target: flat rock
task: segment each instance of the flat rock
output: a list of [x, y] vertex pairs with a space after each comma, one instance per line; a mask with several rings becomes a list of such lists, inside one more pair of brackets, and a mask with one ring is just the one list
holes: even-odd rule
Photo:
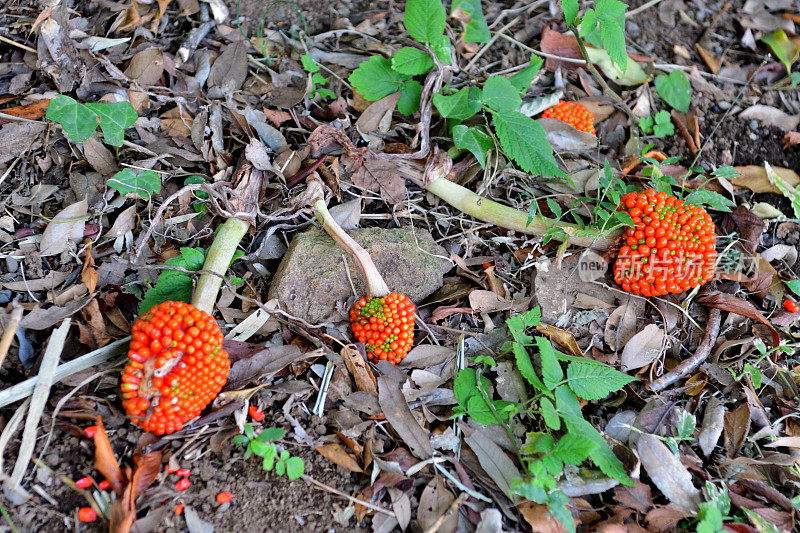
[[[348, 274], [359, 295], [366, 291], [365, 280], [352, 259], [321, 229], [313, 228], [294, 237], [270, 285], [269, 298], [277, 298], [285, 310], [292, 315], [312, 323], [335, 321], [346, 318], [347, 300], [354, 297]], [[452, 268], [445, 250], [435, 243], [430, 233], [419, 229], [413, 231], [404, 229], [362, 228], [347, 232], [368, 251], [390, 289], [405, 294], [414, 302], [419, 302], [440, 288], [443, 283], [443, 275]]]

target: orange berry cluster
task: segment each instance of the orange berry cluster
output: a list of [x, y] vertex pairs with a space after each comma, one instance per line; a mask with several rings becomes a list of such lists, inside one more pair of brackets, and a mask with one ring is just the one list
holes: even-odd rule
[[220, 392], [228, 377], [230, 364], [227, 352], [222, 349], [223, 336], [220, 328], [211, 316], [191, 305], [181, 302], [167, 301], [153, 308], [135, 322], [132, 329], [128, 355], [129, 361], [122, 376], [122, 390], [123, 406], [133, 423], [157, 435], [167, 434], [180, 430], [186, 422], [196, 417]]
[[635, 226], [626, 228], [623, 236], [624, 242], [614, 266], [614, 279], [625, 291], [649, 297], [671, 293], [680, 293], [711, 280], [714, 276], [717, 254], [715, 247], [715, 227], [711, 218], [702, 207], [687, 204], [673, 196], [649, 189], [641, 193], [635, 192], [623, 195], [618, 209], [629, 214]]
[[356, 302], [350, 312], [351, 327], [356, 339], [364, 344], [367, 355], [370, 360], [381, 359], [396, 364], [405, 358], [413, 343], [415, 306], [407, 296], [393, 292], [384, 297], [367, 299], [363, 297]]
[[563, 121], [581, 131], [595, 135], [594, 120], [594, 114], [581, 104], [574, 102], [559, 100], [557, 104], [543, 112], [542, 118], [551, 118]]

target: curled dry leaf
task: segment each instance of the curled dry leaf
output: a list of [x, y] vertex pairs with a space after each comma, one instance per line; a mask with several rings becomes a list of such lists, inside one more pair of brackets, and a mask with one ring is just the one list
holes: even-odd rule
[[604, 340], [612, 349], [616, 351], [621, 347], [625, 346], [636, 333], [637, 319], [634, 307], [629, 300], [615, 309], [609, 316], [606, 323], [604, 334]]
[[[757, 193], [768, 193], [781, 194], [781, 191], [776, 188], [770, 181], [766, 169], [762, 166], [754, 165], [733, 167], [739, 176], [730, 180], [733, 185], [746, 188]], [[771, 166], [772, 170], [776, 173], [790, 186], [795, 187], [800, 183], [800, 176], [793, 170], [787, 168]]]
[[545, 131], [548, 142], [556, 152], [572, 152], [594, 150], [597, 146], [598, 138], [590, 133], [580, 131], [571, 125], [559, 120], [551, 118], [540, 118], [537, 121]]
[[709, 456], [715, 448], [723, 430], [725, 411], [724, 405], [715, 397], [712, 395], [706, 405], [698, 440], [699, 445], [705, 456]]
[[777, 127], [784, 131], [792, 131], [797, 129], [798, 124], [800, 124], [800, 115], [789, 115], [783, 111], [777, 108], [760, 104], [756, 104], [746, 109], [740, 113], [739, 118], [746, 120], [756, 120], [763, 124]]
[[696, 511], [701, 498], [700, 492], [692, 483], [691, 474], [670, 449], [657, 437], [648, 433], [643, 433], [639, 438], [636, 444], [637, 451], [643, 467], [653, 482], [670, 501], [689, 511]]
[[754, 305], [731, 294], [714, 291], [710, 291], [700, 296], [697, 301], [709, 307], [714, 307], [724, 311], [728, 311], [754, 320], [768, 327], [772, 334], [773, 346], [778, 346], [781, 337], [775, 328]]
[[122, 496], [127, 480], [120, 469], [119, 464], [113, 452], [101, 418], [97, 417], [96, 421], [97, 431], [94, 436], [95, 454], [95, 469], [103, 475], [109, 482], [113, 490], [118, 496]]
[[623, 350], [621, 357], [621, 370], [626, 371], [640, 368], [649, 364], [653, 361], [660, 355], [666, 334], [661, 328], [654, 324], [648, 324], [642, 331], [630, 338]]
[[[446, 512], [455, 499], [453, 495], [448, 491], [441, 477], [437, 475], [433, 477], [422, 492], [417, 509], [417, 520], [421, 528], [426, 531], [436, 523], [439, 518]], [[458, 526], [458, 514], [454, 513], [453, 515], [446, 519], [436, 531], [439, 533], [455, 533]]]
[[59, 254], [67, 249], [70, 241], [76, 242], [80, 240], [83, 236], [87, 211], [87, 201], [85, 197], [84, 199], [68, 206], [54, 216], [45, 229], [40, 242], [40, 252], [41, 256], [47, 256]]
[[433, 450], [429, 440], [429, 433], [420, 426], [410, 409], [404, 396], [396, 382], [385, 376], [379, 376], [378, 381], [378, 401], [389, 423], [416, 456], [423, 460], [432, 457]]
[[330, 461], [339, 466], [351, 472], [359, 473], [363, 473], [363, 469], [359, 466], [357, 461], [349, 454], [337, 443], [327, 443], [315, 448], [317, 452]]
[[743, 403], [740, 407], [724, 414], [724, 422], [725, 444], [726, 452], [729, 457], [736, 457], [741, 449], [749, 433], [750, 427], [750, 409], [748, 403]]

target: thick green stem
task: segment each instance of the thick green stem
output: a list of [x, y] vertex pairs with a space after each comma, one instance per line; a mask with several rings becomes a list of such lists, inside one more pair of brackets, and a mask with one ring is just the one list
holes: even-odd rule
[[550, 219], [540, 216], [535, 216], [529, 221], [529, 213], [512, 208], [482, 197], [466, 188], [444, 178], [439, 178], [434, 180], [426, 186], [426, 190], [434, 194], [461, 211], [473, 217], [492, 224], [522, 233], [536, 235], [542, 235], [548, 230], [554, 227], [562, 229], [571, 243], [581, 246], [602, 250], [608, 249], [613, 243], [619, 232], [613, 231], [601, 232], [595, 229], [582, 229], [577, 225]]
[[324, 230], [334, 239], [337, 244], [351, 255], [365, 278], [367, 286], [367, 297], [382, 297], [388, 295], [390, 291], [385, 281], [372, 260], [368, 252], [357, 242], [345, 232], [333, 218], [327, 208], [324, 198], [319, 198], [312, 203], [314, 211]]
[[240, 242], [250, 227], [250, 222], [236, 218], [230, 218], [220, 227], [207, 253], [203, 269], [210, 272], [202, 274], [199, 278], [193, 295], [192, 304], [199, 309], [212, 315], [218, 293], [222, 283], [223, 277], [226, 273]]

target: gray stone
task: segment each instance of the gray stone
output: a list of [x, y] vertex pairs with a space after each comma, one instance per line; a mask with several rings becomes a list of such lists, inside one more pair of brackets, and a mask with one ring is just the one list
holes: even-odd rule
[[[345, 303], [353, 294], [348, 276], [348, 271], [358, 294], [363, 294], [366, 287], [364, 278], [349, 255], [343, 250], [321, 229], [313, 228], [296, 236], [291, 243], [272, 281], [268, 298], [277, 298], [288, 313], [312, 323], [318, 323], [344, 319], [346, 311]], [[368, 228], [347, 231], [351, 236], [368, 251], [390, 289], [405, 294], [416, 303], [438, 290], [443, 285], [443, 275], [451, 269], [445, 250], [434, 242], [429, 232], [423, 230]], [[347, 270], [344, 261], [347, 257]]]

